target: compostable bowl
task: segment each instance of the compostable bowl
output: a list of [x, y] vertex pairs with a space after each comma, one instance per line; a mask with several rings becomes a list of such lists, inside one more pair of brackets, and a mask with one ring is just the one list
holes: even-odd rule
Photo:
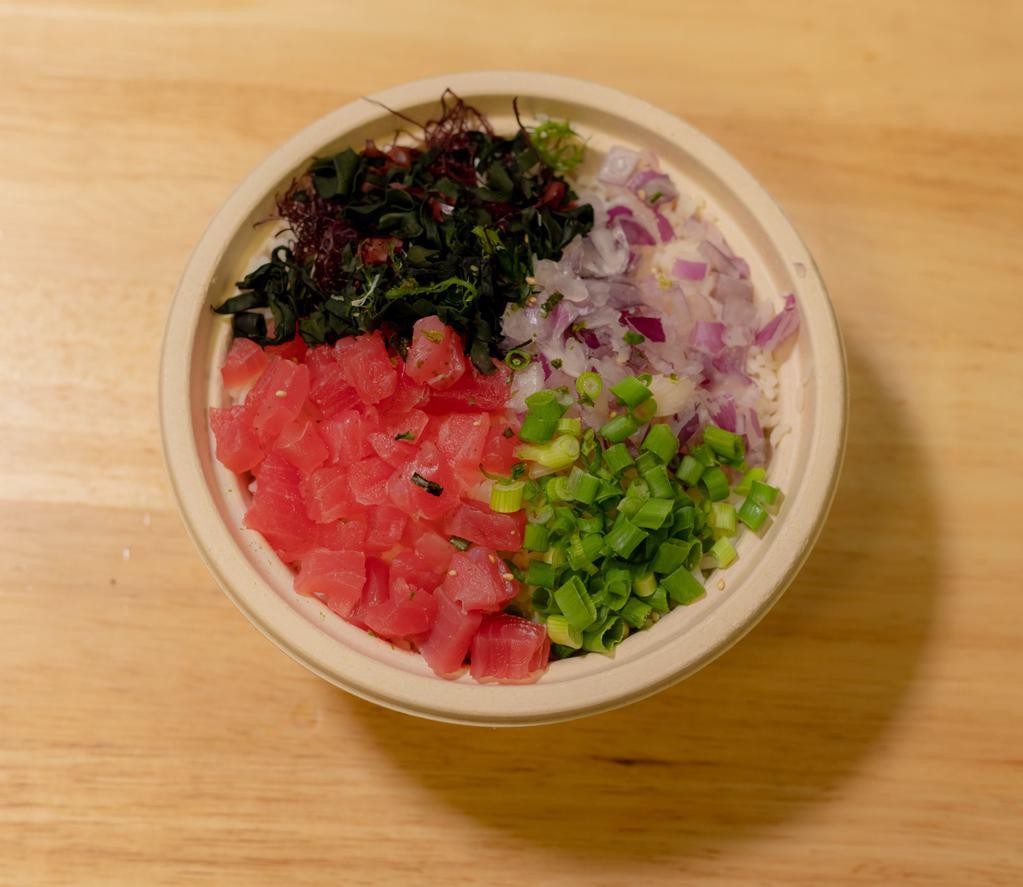
[[[796, 575], [821, 530], [837, 481], [844, 447], [847, 406], [846, 371], [840, 332], [822, 281], [804, 244], [774, 201], [733, 157], [690, 125], [638, 99], [591, 83], [557, 76], [518, 72], [461, 73], [402, 85], [356, 101], [315, 122], [275, 151], [246, 178], [213, 220], [192, 254], [174, 299], [165, 334], [160, 377], [162, 442], [172, 483], [189, 532], [218, 583], [241, 610], [274, 643], [317, 675], [365, 699], [418, 716], [468, 724], [527, 725], [581, 717], [639, 700], [691, 674], [731, 646], [762, 617]], [[286, 187], [314, 156], [392, 137], [400, 124], [382, 105], [422, 121], [435, 114], [440, 95], [448, 87], [489, 116], [497, 131], [513, 130], [513, 98], [526, 122], [547, 116], [569, 119], [597, 156], [616, 144], [653, 150], [681, 190], [700, 198], [737, 253], [748, 260], [758, 297], [780, 303], [782, 294], [794, 292], [801, 315], [800, 336], [779, 371], [781, 422], [792, 429], [778, 444], [769, 467], [769, 479], [786, 491], [784, 507], [762, 540], [749, 531], [740, 536], [737, 562], [708, 584], [708, 594], [694, 605], [677, 608], [650, 629], [627, 638], [612, 658], [594, 654], [554, 663], [537, 683], [517, 686], [478, 685], [467, 677], [449, 681], [434, 676], [418, 654], [399, 650], [343, 621], [318, 601], [294, 594], [291, 573], [258, 534], [241, 528], [248, 495], [246, 484], [213, 459], [207, 408], [225, 403], [218, 370], [230, 341], [230, 323], [209, 309], [226, 297], [265, 241], [265, 228], [255, 225], [272, 214], [275, 193]]]

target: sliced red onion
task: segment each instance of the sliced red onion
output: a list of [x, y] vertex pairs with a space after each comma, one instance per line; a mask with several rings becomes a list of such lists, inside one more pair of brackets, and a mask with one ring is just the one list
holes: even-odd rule
[[637, 332], [652, 342], [664, 342], [666, 338], [663, 325], [660, 319], [637, 315], [627, 315], [623, 319]]
[[744, 374], [746, 365], [747, 349], [743, 347], [725, 347], [714, 358], [712, 363], [715, 370], [722, 374]]
[[690, 342], [697, 348], [711, 354], [716, 354], [724, 348], [723, 337], [725, 330], [725, 324], [718, 322], [698, 321], [694, 326]]
[[642, 200], [649, 205], [654, 206], [673, 201], [678, 197], [678, 191], [668, 176], [656, 170], [649, 169], [638, 172], [631, 177], [627, 186]]
[[689, 280], [696, 281], [703, 280], [706, 275], [708, 267], [707, 263], [691, 261], [679, 258], [675, 262], [672, 269], [674, 276], [682, 280]]
[[591, 349], [595, 349], [599, 348], [601, 344], [599, 338], [592, 330], [583, 328], [573, 331], [573, 335]]
[[617, 219], [617, 223], [625, 235], [627, 241], [631, 246], [640, 245], [654, 245], [656, 241], [649, 231], [642, 225], [629, 216], [623, 216]]
[[542, 368], [545, 381], [550, 378], [551, 372], [551, 367], [549, 361], [544, 353], [541, 351], [538, 355], [540, 364]]
[[619, 205], [614, 205], [607, 210], [607, 217], [609, 222], [619, 217], [630, 217], [634, 214], [631, 209], [625, 206]]
[[799, 316], [794, 295], [790, 294], [785, 296], [785, 305], [782, 311], [777, 314], [763, 327], [758, 331], [754, 339], [755, 343], [766, 351], [772, 351], [799, 329]]
[[598, 180], [604, 184], [624, 186], [629, 180], [637, 166], [640, 158], [639, 153], [620, 146], [614, 146], [610, 150], [597, 175]]
[[725, 396], [711, 413], [714, 424], [727, 431], [736, 432], [738, 419], [735, 402], [731, 397]]
[[716, 298], [723, 303], [732, 299], [737, 299], [751, 303], [753, 299], [753, 286], [748, 280], [720, 275], [717, 282], [713, 293]]
[[667, 243], [672, 241], [675, 237], [675, 232], [670, 222], [663, 214], [655, 211], [658, 232], [662, 243]]

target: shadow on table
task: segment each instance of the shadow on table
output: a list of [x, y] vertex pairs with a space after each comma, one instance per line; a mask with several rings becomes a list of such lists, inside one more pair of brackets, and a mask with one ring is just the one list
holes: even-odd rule
[[934, 504], [927, 471], [900, 409], [862, 354], [850, 351], [852, 410], [846, 463], [833, 511], [817, 547], [793, 586], [760, 625], [724, 657], [690, 679], [650, 699], [616, 712], [564, 725], [499, 731], [443, 725], [398, 715], [343, 695], [379, 746], [401, 769], [444, 801], [487, 825], [554, 852], [631, 859], [709, 852], [707, 844], [750, 839], [795, 816], [812, 814], [870, 754], [898, 713], [928, 634], [936, 588]]

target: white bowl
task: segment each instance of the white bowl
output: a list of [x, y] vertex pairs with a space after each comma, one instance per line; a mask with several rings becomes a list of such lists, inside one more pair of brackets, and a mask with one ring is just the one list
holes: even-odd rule
[[768, 476], [787, 492], [783, 510], [762, 540], [747, 532], [740, 537], [738, 561], [723, 573], [724, 591], [714, 576], [703, 601], [674, 610], [651, 629], [626, 639], [613, 659], [595, 654], [554, 663], [536, 684], [521, 686], [478, 685], [466, 677], [452, 682], [435, 677], [418, 655], [398, 650], [348, 624], [313, 599], [301, 598], [292, 591], [292, 575], [258, 534], [240, 528], [248, 492], [212, 456], [207, 410], [224, 402], [218, 369], [230, 338], [229, 324], [209, 310], [226, 296], [266, 236], [252, 225], [269, 214], [274, 196], [315, 156], [394, 134], [396, 120], [378, 105], [361, 99], [320, 119], [273, 152], [236, 190], [202, 236], [181, 279], [168, 319], [161, 365], [161, 420], [165, 460], [188, 530], [220, 586], [253, 623], [279, 647], [319, 676], [361, 697], [401, 711], [438, 720], [481, 725], [527, 725], [581, 717], [639, 700], [688, 676], [732, 645], [764, 615], [796, 575], [820, 532], [836, 486], [844, 448], [847, 407], [846, 374], [843, 347], [833, 310], [810, 254], [778, 206], [746, 170], [721, 147], [683, 121], [631, 96], [580, 80], [534, 73], [483, 72], [457, 74], [407, 84], [373, 95], [377, 101], [422, 121], [435, 113], [438, 97], [448, 87], [488, 115], [499, 131], [512, 131], [514, 96], [526, 120], [544, 114], [570, 120], [598, 153], [616, 144], [653, 149], [682, 191], [702, 197], [734, 249], [749, 261], [758, 297], [778, 300], [786, 292], [795, 293], [803, 321], [797, 343], [780, 372], [783, 421], [793, 428], [775, 450]]

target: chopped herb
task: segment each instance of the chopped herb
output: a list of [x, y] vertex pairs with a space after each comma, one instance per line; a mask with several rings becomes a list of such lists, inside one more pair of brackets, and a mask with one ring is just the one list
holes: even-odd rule
[[559, 292], [555, 292], [541, 304], [541, 313], [544, 317], [548, 316], [555, 306], [564, 298], [563, 294]]
[[624, 337], [625, 342], [631, 345], [637, 345], [643, 343], [647, 339], [641, 334], [632, 330], [625, 332]]
[[504, 429], [502, 436], [506, 438], [510, 438], [514, 437], [515, 431], [509, 426]]
[[470, 541], [458, 536], [451, 536], [449, 540], [452, 546], [461, 551], [467, 550], [471, 545]]
[[563, 365], [563, 360], [559, 358], [555, 358], [550, 361], [552, 368], [557, 369], [561, 369]]
[[440, 496], [443, 492], [443, 486], [435, 481], [429, 480], [420, 475], [418, 472], [414, 472], [411, 477], [411, 482], [415, 485], [423, 489], [429, 494], [435, 496]]
[[415, 440], [415, 436], [411, 431], [407, 431], [394, 436], [395, 441], [406, 440], [410, 441]]

